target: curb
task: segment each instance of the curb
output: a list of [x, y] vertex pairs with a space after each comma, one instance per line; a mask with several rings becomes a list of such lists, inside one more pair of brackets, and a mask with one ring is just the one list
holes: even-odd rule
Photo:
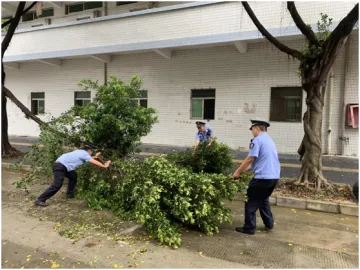
[[[275, 196], [271, 196], [269, 199], [271, 205], [274, 205], [283, 207], [299, 209], [315, 211], [336, 214], [340, 214], [359, 217], [359, 209], [358, 204], [346, 204], [323, 201], [306, 199], [295, 198], [291, 197]], [[233, 200], [236, 201], [244, 201], [244, 198], [238, 193]]]
[[11, 163], [2, 163], [2, 168], [9, 169], [17, 169], [23, 171], [30, 171], [31, 167], [31, 165], [18, 165]]
[[[277, 196], [272, 196], [268, 199], [270, 200], [270, 204], [283, 207], [300, 209], [316, 211], [328, 213], [349, 215], [350, 216], [359, 216], [359, 209], [358, 204], [345, 204], [330, 202], [314, 200], [289, 197]], [[18, 166], [11, 163], [2, 163], [2, 168], [8, 169], [12, 169], [16, 168], [24, 171], [28, 171], [31, 169], [31, 165], [24, 165]], [[244, 199], [238, 192], [233, 200], [234, 201], [244, 201]]]

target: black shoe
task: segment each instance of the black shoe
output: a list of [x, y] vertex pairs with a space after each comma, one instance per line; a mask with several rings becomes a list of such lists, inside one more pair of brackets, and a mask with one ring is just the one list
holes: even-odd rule
[[273, 227], [270, 228], [270, 227], [265, 226], [265, 231], [270, 232], [274, 231], [273, 230]]
[[43, 201], [36, 200], [35, 203], [35, 205], [44, 207], [49, 206], [49, 204]]
[[71, 199], [75, 198], [75, 195], [67, 195], [67, 197], [66, 195], [67, 199]]
[[250, 235], [254, 235], [255, 233], [256, 232], [247, 231], [242, 227], [237, 227], [234, 229], [238, 232]]

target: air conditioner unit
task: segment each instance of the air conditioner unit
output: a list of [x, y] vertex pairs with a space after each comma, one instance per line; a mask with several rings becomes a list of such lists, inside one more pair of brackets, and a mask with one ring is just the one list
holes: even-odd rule
[[94, 10], [93, 13], [93, 18], [97, 18], [102, 16], [102, 14], [101, 10]]
[[52, 19], [49, 18], [45, 19], [45, 25], [51, 25], [51, 20]]

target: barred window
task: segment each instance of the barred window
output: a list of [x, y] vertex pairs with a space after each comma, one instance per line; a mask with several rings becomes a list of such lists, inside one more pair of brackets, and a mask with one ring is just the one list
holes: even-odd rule
[[287, 122], [301, 122], [302, 112], [302, 87], [275, 87], [271, 89], [271, 102], [270, 121]]

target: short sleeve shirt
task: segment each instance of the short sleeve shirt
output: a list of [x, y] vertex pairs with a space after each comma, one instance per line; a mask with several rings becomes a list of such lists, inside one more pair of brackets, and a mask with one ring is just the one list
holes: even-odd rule
[[198, 131], [196, 134], [196, 141], [204, 142], [209, 141], [212, 136], [214, 136], [214, 132], [210, 126], [206, 126], [206, 128], [204, 132]]
[[259, 135], [253, 139], [252, 139], [249, 147], [250, 149], [248, 156], [251, 157], [255, 157], [252, 166], [252, 170], [254, 171], [256, 179], [280, 179], [280, 163], [278, 157], [277, 149], [275, 144], [267, 132], [264, 132]]
[[90, 161], [92, 158], [90, 154], [87, 151], [79, 149], [62, 155], [57, 159], [57, 162], [59, 162], [64, 165], [67, 169], [67, 171], [71, 171], [74, 170], [81, 165], [85, 163]]

